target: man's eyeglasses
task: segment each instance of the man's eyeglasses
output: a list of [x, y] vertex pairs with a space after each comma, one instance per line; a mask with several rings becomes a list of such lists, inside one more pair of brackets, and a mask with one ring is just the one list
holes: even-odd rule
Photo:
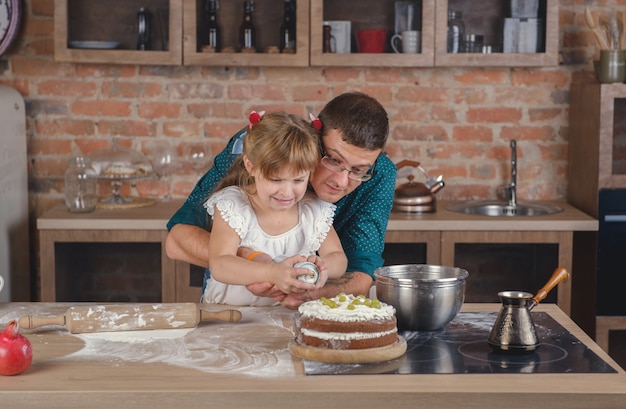
[[323, 156], [321, 160], [322, 165], [328, 169], [334, 172], [340, 172], [347, 171], [350, 179], [362, 182], [369, 181], [372, 177], [373, 166], [365, 170], [357, 169], [349, 169], [344, 166], [336, 159], [332, 157], [326, 155], [324, 147], [321, 148]]

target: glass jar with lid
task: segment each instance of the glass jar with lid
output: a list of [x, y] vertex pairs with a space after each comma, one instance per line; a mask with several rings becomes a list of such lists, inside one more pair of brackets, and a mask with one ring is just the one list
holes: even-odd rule
[[70, 212], [82, 213], [94, 211], [98, 202], [97, 189], [97, 181], [95, 172], [91, 166], [91, 162], [88, 157], [78, 156], [70, 159], [65, 174], [65, 204]]

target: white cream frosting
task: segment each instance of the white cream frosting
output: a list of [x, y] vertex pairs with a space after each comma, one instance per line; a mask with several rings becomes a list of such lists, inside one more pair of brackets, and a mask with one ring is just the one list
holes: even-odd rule
[[[393, 306], [380, 302], [380, 308], [376, 308], [361, 304], [352, 304], [355, 299], [367, 300], [362, 296], [355, 297], [354, 295], [340, 295], [329, 299], [336, 304], [336, 308], [332, 308], [324, 304], [322, 300], [316, 300], [303, 303], [298, 310], [301, 316], [341, 322], [352, 322], [365, 321], [375, 319], [389, 319], [395, 315], [395, 309]], [[350, 304], [354, 305], [354, 309], [347, 309]], [[344, 302], [339, 300], [345, 298]]]
[[322, 332], [303, 328], [300, 332], [304, 335], [321, 339], [326, 340], [344, 340], [349, 341], [353, 340], [370, 339], [375, 339], [380, 338], [393, 333], [397, 333], [397, 329], [387, 330], [389, 331], [367, 333], [359, 332], [348, 333], [326, 332]]

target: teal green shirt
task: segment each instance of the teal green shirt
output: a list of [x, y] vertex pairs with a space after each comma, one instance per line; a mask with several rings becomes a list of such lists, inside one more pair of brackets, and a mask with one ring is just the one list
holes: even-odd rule
[[[397, 168], [385, 153], [378, 157], [374, 168], [372, 179], [362, 183], [352, 192], [335, 203], [337, 207], [333, 224], [348, 259], [347, 272], [364, 272], [373, 277], [374, 270], [382, 266], [384, 261], [382, 257], [386, 229], [393, 202]], [[198, 226], [209, 230], [209, 217], [203, 205], [215, 187], [226, 174], [235, 158], [241, 154], [242, 139], [247, 134], [244, 128], [232, 137], [225, 149], [215, 157], [213, 167], [200, 179], [183, 205], [172, 217], [167, 224], [168, 231], [176, 224], [186, 224]]]

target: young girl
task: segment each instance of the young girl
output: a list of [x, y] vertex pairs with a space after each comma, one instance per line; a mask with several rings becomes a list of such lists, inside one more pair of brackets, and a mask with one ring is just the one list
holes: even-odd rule
[[[273, 305], [273, 299], [255, 296], [246, 289], [245, 285], [261, 282], [270, 282], [285, 294], [320, 288], [328, 278], [340, 278], [347, 269], [347, 259], [332, 224], [336, 205], [322, 201], [307, 191], [309, 177], [320, 161], [319, 135], [313, 125], [319, 125], [319, 119], [310, 124], [298, 116], [281, 113], [273, 113], [263, 116], [254, 112], [250, 116], [250, 128], [243, 142], [243, 154], [233, 164], [230, 171], [204, 205], [213, 220], [208, 251], [210, 274], [203, 297], [205, 302], [238, 305]], [[314, 263], [320, 272], [317, 284], [299, 281], [296, 276], [310, 273], [306, 268], [295, 268], [294, 263], [308, 261]], [[257, 250], [246, 259], [236, 256], [239, 247], [248, 247]], [[269, 255], [274, 262], [261, 262], [262, 254]]]

